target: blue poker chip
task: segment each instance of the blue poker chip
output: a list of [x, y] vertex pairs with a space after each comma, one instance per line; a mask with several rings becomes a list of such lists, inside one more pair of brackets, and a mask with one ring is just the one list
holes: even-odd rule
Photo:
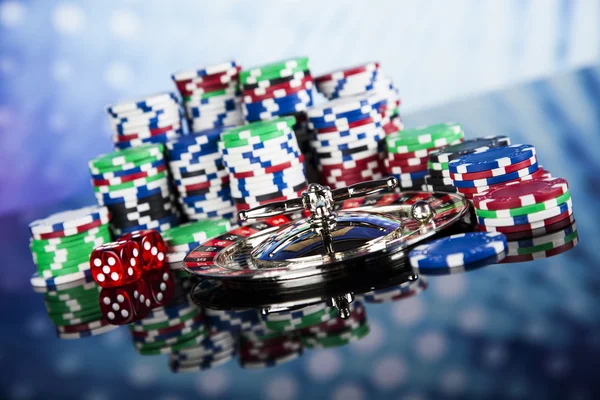
[[[357, 86], [356, 79], [354, 75], [349, 76], [351, 77], [344, 77], [334, 81], [329, 81], [327, 86], [330, 87], [329, 82], [336, 82], [332, 89], [335, 91], [343, 90], [346, 86]], [[362, 73], [366, 79], [361, 79], [360, 83], [372, 83], [376, 82], [379, 75], [379, 71], [377, 68], [376, 70]]]
[[[300, 183], [285, 183], [281, 184], [265, 185], [265, 188], [269, 187], [273, 190], [270, 193], [280, 192], [286, 189], [291, 189], [297, 186]], [[243, 197], [249, 197], [256, 196], [256, 191], [252, 189], [247, 190], [239, 187], [237, 187], [235, 191], [232, 191], [234, 197], [240, 197], [240, 195]]]
[[293, 134], [287, 135], [288, 141], [281, 142], [274, 145], [269, 145], [267, 148], [262, 141], [261, 145], [257, 148], [253, 147], [252, 149], [247, 149], [248, 146], [244, 146], [241, 152], [238, 147], [234, 150], [226, 148], [221, 149], [224, 158], [231, 157], [231, 158], [237, 158], [260, 157], [262, 153], [266, 153], [260, 150], [266, 149], [267, 154], [271, 152], [276, 152], [282, 150], [293, 150], [292, 147], [296, 147], [289, 141], [293, 138]]
[[142, 122], [148, 121], [149, 123], [153, 122], [157, 122], [165, 118], [165, 114], [172, 111], [169, 109], [159, 109], [157, 110], [148, 112], [140, 115], [124, 116], [114, 117], [113, 120], [115, 124], [124, 125], [122, 124], [144, 121]]
[[479, 179], [475, 180], [467, 180], [459, 181], [453, 180], [452, 185], [458, 188], [472, 188], [482, 186], [488, 186], [502, 183], [521, 178], [525, 176], [530, 175], [537, 171], [539, 167], [537, 163], [535, 163], [528, 167], [521, 170], [490, 178]]
[[223, 155], [223, 157], [225, 164], [235, 164], [239, 162], [248, 163], [258, 163], [267, 161], [271, 158], [276, 158], [281, 163], [281, 157], [284, 157], [292, 153], [297, 153], [299, 149], [296, 143], [284, 142], [278, 146], [274, 146], [268, 153], [260, 153], [249, 151], [241, 153]]
[[178, 151], [183, 150], [195, 145], [205, 145], [213, 143], [218, 143], [222, 132], [230, 128], [231, 127], [219, 127], [190, 133], [182, 136], [174, 140], [169, 141], [166, 146], [169, 151]]
[[[215, 108], [213, 107], [201, 107], [193, 106], [188, 108], [191, 118], [202, 118], [206, 115], [213, 115]], [[240, 103], [236, 98], [231, 98], [224, 101], [222, 107], [216, 108], [220, 111], [232, 111], [237, 109]]]
[[221, 198], [227, 198], [231, 196], [231, 191], [228, 187], [224, 188], [213, 194], [206, 194], [190, 196], [180, 198], [181, 201], [186, 204], [193, 205], [193, 203], [216, 199]]
[[118, 141], [113, 142], [115, 148], [122, 150], [138, 146], [142, 143], [158, 143], [163, 144], [172, 139], [172, 135], [180, 135], [184, 132], [180, 129], [166, 132], [162, 134], [144, 138], [140, 139], [136, 139], [129, 141], [118, 142]]
[[[156, 117], [144, 120], [143, 123], [136, 124], [135, 127], [139, 126], [139, 130], [146, 130], [159, 129], [176, 124], [181, 123], [181, 119], [183, 116], [180, 111], [177, 118], [173, 116], [168, 119], [163, 116]], [[113, 129], [117, 134], [124, 135], [129, 134], [135, 128], [128, 126], [129, 122], [120, 122], [112, 125]]]
[[[264, 101], [249, 103], [245, 103], [243, 107], [249, 115], [254, 115], [266, 112], [271, 112], [276, 105], [278, 109], [283, 109], [285, 110], [293, 108], [299, 104], [309, 104], [312, 100], [312, 96], [307, 91], [294, 93], [284, 97], [269, 99], [269, 101]], [[297, 93], [305, 93], [305, 95], [300, 95]]]
[[528, 159], [532, 157], [536, 154], [536, 150], [534, 146], [527, 144], [518, 144], [509, 146], [493, 148], [479, 152], [475, 152], [455, 159], [450, 161], [448, 165], [450, 172], [457, 173], [464, 173], [477, 172], [505, 167]]
[[[259, 158], [251, 158], [245, 159], [244, 164], [236, 168], [236, 160], [233, 160], [229, 163], [227, 159], [224, 159], [224, 163], [230, 172], [231, 173], [240, 173], [248, 171], [248, 164], [250, 164], [256, 168], [268, 168], [273, 166], [278, 165], [286, 160], [279, 158], [275, 160], [263, 160]], [[302, 155], [301, 151], [294, 150], [287, 152], [286, 156], [290, 159], [296, 159]]]
[[[212, 173], [208, 173], [202, 176], [202, 180], [197, 177], [196, 178], [195, 183], [197, 183], [208, 182], [218, 180], [220, 181], [224, 178], [220, 176], [218, 172], [214, 172]], [[186, 186], [186, 183], [183, 182], [179, 179], [174, 179], [173, 181], [176, 186]], [[220, 172], [221, 176], [224, 172]]]
[[[261, 187], [263, 183], [266, 186], [283, 187], [291, 185], [294, 186], [298, 184], [298, 181], [302, 179], [302, 175], [298, 174], [297, 176], [291, 177], [288, 179], [280, 176], [276, 177], [272, 177], [269, 181], [261, 181]], [[234, 187], [242, 191], [250, 191], [256, 186], [251, 186], [244, 182], [238, 182]]]
[[225, 310], [206, 310], [206, 315], [209, 326], [213, 327], [219, 330], [224, 330], [232, 332], [238, 332], [242, 330], [246, 330], [251, 329], [254, 325], [262, 323], [256, 310], [237, 311]]
[[471, 232], [458, 234], [435, 240], [426, 244], [418, 246], [409, 253], [410, 265], [421, 273], [441, 274], [459, 272], [491, 263], [495, 263], [505, 256], [508, 247], [507, 238], [500, 232]]
[[106, 111], [113, 117], [118, 118], [135, 111], [147, 112], [151, 112], [163, 109], [168, 104], [178, 103], [178, 99], [175, 93], [170, 92], [168, 93], [162, 93], [145, 98], [141, 100], [121, 103], [106, 107]]
[[[368, 92], [375, 89], [377, 86], [377, 82], [371, 82], [373, 83], [366, 84], [362, 86], [355, 86], [351, 89], [342, 89], [333, 91], [329, 96], [331, 99], [335, 99], [347, 96], [348, 95], [353, 95], [362, 92]], [[346, 93], [348, 90], [349, 94]]]
[[197, 145], [192, 148], [195, 149], [191, 152], [187, 149], [170, 150], [168, 153], [168, 157], [170, 161], [176, 161], [189, 160], [208, 155], [217, 153], [219, 152], [218, 143], [217, 142], [204, 145]]
[[313, 128], [316, 129], [332, 128], [338, 126], [362, 120], [368, 118], [372, 115], [374, 108], [370, 106], [364, 106], [361, 110], [348, 112], [337, 114], [327, 114], [322, 117], [313, 117], [309, 119], [310, 123], [311, 123]]

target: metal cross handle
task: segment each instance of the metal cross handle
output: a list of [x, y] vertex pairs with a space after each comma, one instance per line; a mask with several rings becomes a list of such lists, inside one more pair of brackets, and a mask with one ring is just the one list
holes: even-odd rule
[[373, 194], [382, 190], [395, 188], [398, 184], [397, 178], [389, 177], [385, 179], [363, 182], [346, 187], [332, 190], [327, 186], [323, 186], [312, 182], [299, 198], [275, 202], [260, 206], [247, 210], [239, 211], [238, 216], [240, 221], [245, 221], [252, 219], [266, 218], [286, 213], [295, 212], [305, 210], [310, 211], [312, 219], [327, 219], [333, 212], [335, 202], [343, 201], [352, 198], [362, 197]]

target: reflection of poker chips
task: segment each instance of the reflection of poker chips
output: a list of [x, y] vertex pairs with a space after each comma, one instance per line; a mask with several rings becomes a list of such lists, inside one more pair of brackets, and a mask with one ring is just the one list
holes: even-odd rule
[[[551, 249], [537, 251], [525, 254], [507, 256], [501, 263], [511, 263], [526, 262], [544, 258], [552, 257], [566, 252], [574, 248], [578, 243], [579, 239], [576, 232], [565, 238], [564, 243], [555, 247], [549, 248]], [[549, 245], [544, 247], [550, 247]]]
[[[509, 242], [535, 238], [566, 229], [570, 225], [574, 223], [574, 215], [572, 214], [564, 213], [564, 215], [559, 216], [560, 220], [553, 221], [539, 227], [511, 232], [503, 232], [509, 241]], [[556, 219], [550, 219], [551, 221]]]
[[267, 121], [254, 122], [239, 128], [234, 128], [222, 133], [219, 145], [223, 158], [223, 162], [229, 172], [231, 195], [237, 210], [241, 210], [259, 205], [264, 202], [294, 198], [306, 187], [303, 160], [300, 149], [291, 129], [296, 120], [294, 116], [290, 116]]
[[49, 317], [56, 326], [56, 332], [58, 337], [65, 340], [82, 338], [99, 335], [112, 330], [117, 326], [110, 325], [103, 317], [101, 313], [98, 300], [99, 292], [99, 287], [93, 282], [88, 282], [85, 280], [79, 280], [67, 285], [58, 286], [53, 290], [48, 291], [44, 295], [44, 300]]
[[243, 114], [247, 122], [269, 120], [280, 116], [293, 114], [305, 110], [312, 105], [312, 79], [309, 71], [308, 58], [302, 57], [273, 63], [240, 71], [240, 80], [244, 102], [242, 106]]
[[409, 281], [399, 285], [388, 288], [376, 290], [362, 294], [362, 298], [369, 303], [381, 303], [401, 300], [415, 295], [428, 288], [427, 280], [423, 277], [419, 277], [416, 281]]
[[406, 129], [387, 135], [386, 140], [387, 155], [384, 162], [388, 173], [396, 175], [399, 180], [399, 186], [405, 190], [427, 190], [426, 184], [434, 186], [443, 186], [447, 184], [444, 174], [436, 176], [431, 173], [431, 162], [428, 163], [428, 155], [448, 145], [463, 143], [464, 133], [461, 126], [455, 123], [446, 123], [427, 126], [414, 129]]
[[250, 339], [246, 336], [241, 342], [238, 356], [240, 364], [243, 368], [266, 368], [280, 365], [297, 358], [302, 354], [302, 344], [297, 335], [293, 334], [277, 334], [268, 337], [257, 339]]
[[230, 61], [219, 64], [183, 71], [173, 74], [172, 78], [181, 94], [190, 128], [194, 131], [198, 131], [221, 127], [227, 125], [240, 125], [243, 121], [240, 106], [241, 99], [238, 89], [238, 77], [241, 67], [234, 61]]
[[[221, 214], [233, 212], [234, 208], [229, 191], [228, 174], [222, 164], [222, 160], [218, 146], [220, 135], [224, 128], [215, 128], [208, 130], [196, 132], [167, 144], [167, 155], [169, 159], [169, 166], [174, 179], [175, 185], [179, 193], [179, 199], [182, 204], [196, 195], [201, 195], [214, 192], [214, 196], [209, 196], [204, 200], [196, 201], [194, 207], [181, 207], [189, 219], [196, 220], [205, 218], [208, 213], [220, 214], [216, 211], [222, 211]], [[192, 166], [197, 173], [189, 174], [188, 168]]]
[[305, 307], [298, 310], [274, 313], [264, 316], [265, 326], [273, 331], [286, 332], [295, 330], [322, 323], [336, 316], [337, 314], [337, 310], [324, 304], [317, 304], [319, 305]]
[[418, 273], [427, 274], [450, 274], [469, 270], [500, 261], [506, 255], [507, 245], [506, 237], [500, 233], [473, 232], [454, 235], [439, 239], [416, 247], [410, 252], [409, 257], [411, 265]]
[[109, 215], [108, 210], [104, 207], [95, 206], [58, 213], [47, 218], [35, 221], [29, 225], [33, 236], [30, 242], [30, 248], [33, 260], [37, 268], [30, 281], [33, 287], [43, 291], [51, 290], [57, 286], [68, 288], [63, 285], [85, 279], [89, 274], [89, 256], [94, 248], [111, 241], [110, 233], [108, 229]]
[[151, 144], [102, 155], [89, 162], [89, 166], [97, 200], [101, 205], [105, 205], [111, 212], [111, 226], [116, 235], [143, 229], [151, 229], [162, 230], [178, 224], [179, 220], [176, 209], [171, 202], [169, 190], [169, 185], [162, 145]]
[[351, 325], [350, 329], [344, 330], [320, 337], [310, 337], [304, 336], [300, 339], [306, 348], [326, 348], [344, 346], [354, 341], [359, 340], [368, 335], [370, 330], [366, 317], [356, 326]]
[[260, 324], [260, 318], [256, 310], [235, 311], [231, 310], [216, 310], [206, 309], [205, 313], [209, 326], [218, 330], [223, 330], [233, 332], [237, 332], [251, 330], [255, 325]]
[[120, 103], [107, 107], [111, 127], [114, 132], [113, 140], [115, 148], [122, 149], [143, 145], [147, 143], [163, 143], [180, 135], [182, 131], [179, 102], [172, 93], [162, 93], [138, 100]]

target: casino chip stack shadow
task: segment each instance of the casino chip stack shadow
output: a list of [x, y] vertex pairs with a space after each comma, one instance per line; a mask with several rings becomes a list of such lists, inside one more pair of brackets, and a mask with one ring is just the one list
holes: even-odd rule
[[236, 61], [228, 61], [223, 63], [180, 71], [171, 76], [182, 98], [189, 126], [192, 131], [199, 131], [226, 126], [235, 126], [243, 123], [243, 117], [241, 111], [241, 98], [238, 84], [241, 67]]

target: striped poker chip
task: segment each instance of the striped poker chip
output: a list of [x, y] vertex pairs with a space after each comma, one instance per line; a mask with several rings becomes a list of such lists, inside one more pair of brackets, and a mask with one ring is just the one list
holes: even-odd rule
[[145, 113], [163, 108], [165, 104], [177, 103], [177, 96], [173, 93], [168, 92], [166, 93], [161, 93], [155, 94], [139, 99], [131, 101], [126, 101], [106, 107], [107, 113], [114, 117], [118, 117], [123, 114], [133, 114], [135, 115]]
[[312, 315], [317, 312], [319, 312], [328, 308], [327, 304], [325, 302], [321, 302], [316, 304], [299, 308], [299, 309], [283, 311], [274, 313], [269, 313], [265, 315], [262, 315], [263, 320], [270, 322], [278, 322], [291, 321], [295, 319], [302, 318]]
[[130, 331], [140, 332], [151, 331], [161, 329], [167, 329], [185, 322], [190, 320], [201, 314], [202, 310], [196, 307], [195, 308], [177, 317], [165, 318], [147, 321], [146, 319], [142, 319], [133, 323], [129, 325]]
[[508, 256], [530, 254], [549, 250], [564, 245], [579, 236], [575, 224], [574, 224], [564, 229], [564, 230], [540, 237], [512, 242], [508, 242]]
[[192, 318], [170, 326], [151, 330], [141, 330], [137, 331], [130, 328], [130, 333], [133, 339], [159, 338], [166, 335], [183, 330], [183, 329], [192, 327], [204, 322], [204, 317], [202, 313], [197, 313]]
[[34, 239], [39, 240], [70, 236], [89, 230], [92, 225], [100, 225], [108, 223], [109, 219], [109, 214], [107, 208], [100, 206], [91, 206], [79, 209], [60, 212], [43, 219], [37, 220], [29, 224], [29, 228]]
[[565, 193], [568, 189], [568, 183], [565, 179], [557, 178], [540, 178], [527, 181], [511, 183], [505, 185], [491, 190], [486, 194], [473, 197], [473, 203], [476, 208], [484, 210], [497, 210], [522, 207], [554, 199]]
[[371, 291], [363, 294], [362, 297], [367, 303], [382, 303], [404, 299], [415, 295], [428, 288], [428, 281], [423, 277], [419, 277], [418, 280], [406, 282], [396, 286], [388, 288]]
[[169, 367], [173, 373], [192, 372], [201, 371], [217, 367], [225, 364], [233, 359], [236, 353], [235, 348], [232, 348], [227, 350], [202, 357], [203, 358], [187, 361], [169, 360]]
[[539, 259], [547, 258], [562, 254], [572, 249], [577, 246], [579, 242], [579, 238], [575, 234], [575, 236], [572, 240], [554, 248], [526, 254], [513, 255], [505, 257], [502, 261], [502, 263], [510, 263], [527, 262]]
[[236, 311], [230, 310], [216, 310], [206, 309], [205, 313], [207, 320], [209, 326], [217, 329], [218, 330], [223, 330], [235, 332], [251, 330], [253, 326], [261, 324], [259, 313], [255, 310]]
[[301, 338], [303, 345], [307, 348], [327, 348], [344, 346], [354, 341], [360, 340], [369, 334], [370, 328], [366, 318], [363, 323], [359, 325], [359, 327], [341, 333], [337, 335], [332, 335], [320, 338], [306, 337]]
[[66, 288], [78, 286], [82, 280], [94, 281], [93, 280], [90, 268], [83, 271], [75, 272], [60, 276], [46, 278], [35, 272], [30, 279], [30, 283], [34, 288], [34, 290], [42, 292], [49, 291], [57, 291], [59, 287]]
[[64, 332], [58, 329], [63, 327], [57, 327], [57, 337], [64, 340], [75, 340], [87, 337], [95, 336], [106, 333], [119, 328], [119, 326], [115, 325], [105, 325], [100, 327], [88, 330], [82, 330], [71, 332]]
[[199, 321], [196, 321], [192, 324], [188, 326], [183, 327], [179, 329], [158, 335], [153, 335], [142, 337], [132, 336], [132, 341], [136, 344], [146, 344], [166, 342], [170, 340], [174, 340], [179, 337], [194, 332], [201, 331], [205, 329], [204, 323], [203, 319]]
[[490, 186], [495, 185], [522, 178], [530, 175], [535, 173], [539, 168], [537, 163], [536, 163], [526, 168], [520, 169], [520, 170], [503, 175], [490, 178], [486, 178], [473, 180], [465, 180], [459, 181], [453, 180], [453, 185], [459, 188], [468, 188], [486, 186]]
[[258, 369], [275, 367], [286, 363], [298, 358], [303, 354], [302, 349], [297, 351], [292, 351], [282, 354], [270, 355], [270, 357], [261, 357], [261, 358], [250, 356], [242, 356], [240, 355], [239, 359], [240, 367], [248, 369]]
[[545, 210], [523, 215], [504, 218], [488, 218], [478, 217], [477, 220], [479, 225], [490, 227], [504, 227], [527, 224], [543, 221], [557, 216], [567, 211], [572, 211], [572, 200], [570, 197], [567, 201], [555, 207]]
[[492, 148], [506, 146], [510, 145], [510, 139], [506, 136], [493, 136], [491, 137], [486, 137], [467, 140], [461, 143], [441, 148], [431, 152], [429, 156], [431, 161], [435, 163], [447, 163], [452, 160], [465, 155], [473, 153], [486, 151]]
[[324, 309], [304, 316], [282, 321], [265, 321], [266, 327], [272, 330], [282, 332], [287, 332], [292, 331], [314, 325], [316, 325], [329, 320], [337, 315], [337, 309], [330, 307]]
[[457, 173], [450, 173], [451, 178], [456, 181], [469, 181], [481, 179], [486, 179], [503, 176], [529, 167], [537, 163], [537, 155], [535, 155], [530, 158], [524, 161], [504, 167], [493, 169], [477, 172], [461, 174]]
[[453, 173], [472, 173], [504, 167], [524, 161], [536, 155], [536, 150], [534, 146], [526, 144], [517, 144], [508, 146], [489, 149], [484, 151], [472, 153], [452, 160], [448, 163], [448, 169]]
[[493, 258], [506, 251], [508, 247], [506, 237], [500, 233], [474, 232], [458, 234], [435, 240], [425, 244], [415, 247], [409, 254], [409, 259], [411, 266], [421, 272], [431, 271], [461, 269], [468, 269], [469, 264], [475, 264]]
[[527, 240], [543, 236], [565, 229], [575, 222], [575, 218], [573, 214], [565, 216], [560, 220], [543, 226], [531, 229], [521, 231], [509, 232], [503, 232], [509, 241]]

